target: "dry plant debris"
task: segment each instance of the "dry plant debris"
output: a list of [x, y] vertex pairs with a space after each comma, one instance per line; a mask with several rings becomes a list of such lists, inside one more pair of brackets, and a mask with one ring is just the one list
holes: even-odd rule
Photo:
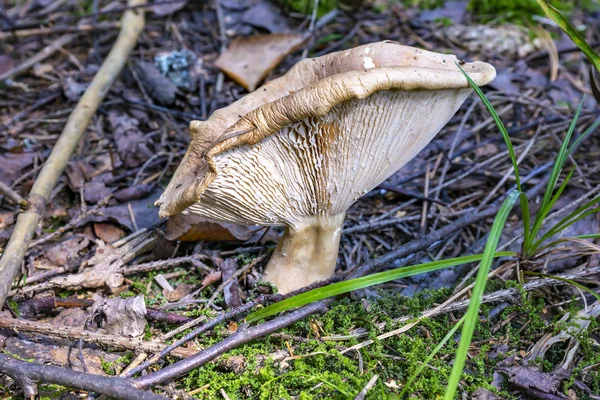
[[[322, 301], [269, 320], [248, 325], [243, 317], [282, 298], [263, 278], [264, 267], [282, 232], [277, 228], [243, 227], [205, 219], [160, 221], [153, 205], [184, 155], [189, 142], [188, 123], [202, 119], [246, 96], [253, 87], [281, 76], [300, 60], [387, 39], [496, 66], [498, 76], [485, 92], [507, 126], [517, 152], [526, 191], [541, 194], [560, 145], [582, 97], [586, 93], [575, 138], [598, 119], [598, 76], [572, 42], [534, 10], [533, 31], [503, 22], [505, 17], [525, 14], [522, 8], [502, 14], [476, 15], [461, 2], [426, 11], [400, 3], [340, 2], [332, 15], [323, 0], [313, 19], [311, 2], [284, 5], [258, 0], [222, 0], [206, 3], [172, 0], [128, 4], [124, 1], [5, 1], [0, 6], [0, 261], [4, 265], [17, 244], [23, 256], [9, 260], [23, 279], [6, 280], [9, 295], [0, 316], [0, 391], [7, 399], [39, 394], [44, 399], [96, 393], [124, 399], [153, 398], [389, 398], [400, 395], [408, 380], [468, 307], [473, 265], [393, 281], [339, 298]], [[572, 282], [598, 293], [600, 270], [597, 240], [588, 238], [567, 241], [526, 262], [498, 261], [492, 273], [462, 381], [462, 399], [600, 399], [598, 306], [593, 295]], [[489, 114], [475, 97], [470, 97], [435, 139], [408, 166], [365, 195], [349, 209], [341, 237], [336, 279], [481, 252], [499, 203], [515, 183], [506, 148]], [[118, 59], [124, 65], [95, 111], [89, 108], [90, 120], [77, 128], [81, 138], [68, 138], [69, 154], [50, 155], [67, 140], [60, 137], [78, 103], [84, 101], [119, 34], [124, 13], [138, 22], [145, 10], [146, 25], [129, 54]], [[556, 206], [564, 214], [600, 193], [600, 141], [597, 130], [570, 154], [562, 179], [573, 168], [572, 178]], [[430, 399], [443, 395], [458, 339], [454, 335], [421, 372], [409, 389], [413, 398]], [[599, 13], [573, 4], [568, 16], [593, 47], [600, 44]], [[521, 250], [522, 214], [514, 209], [500, 243], [517, 252]], [[256, 74], [239, 82], [224, 74], [215, 61], [233, 51], [234, 69], [247, 64]], [[598, 232], [599, 217], [594, 212], [574, 224], [564, 237]], [[273, 37], [284, 37], [285, 48], [267, 49]], [[40, 179], [45, 183], [42, 202], [35, 199]], [[257, 48], [238, 48], [245, 41], [263, 43]], [[99, 299], [99, 315], [93, 318], [94, 299]], [[28, 219], [27, 236], [17, 222]], [[563, 280], [535, 276], [529, 272], [551, 275]], [[121, 312], [134, 303], [138, 311]], [[20, 208], [21, 198], [32, 206]]]

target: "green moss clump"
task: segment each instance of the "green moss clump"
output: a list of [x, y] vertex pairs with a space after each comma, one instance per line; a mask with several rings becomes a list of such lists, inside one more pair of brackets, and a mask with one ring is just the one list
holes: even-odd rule
[[[423, 359], [447, 333], [456, 319], [444, 316], [422, 322], [408, 333], [376, 342], [360, 350], [360, 358], [355, 350], [341, 355], [341, 350], [369, 339], [374, 339], [382, 332], [377, 324], [387, 323], [386, 331], [398, 326], [391, 325], [392, 319], [408, 315], [414, 316], [448, 298], [450, 289], [423, 292], [410, 299], [396, 294], [382, 293], [382, 297], [360, 301], [347, 298], [339, 301], [325, 314], [297, 323], [282, 332], [293, 338], [270, 337], [233, 350], [217, 362], [206, 365], [191, 372], [182, 382], [182, 388], [188, 391], [201, 388], [194, 396], [201, 399], [219, 398], [221, 388], [233, 399], [251, 398], [260, 399], [345, 399], [354, 397], [375, 373], [379, 375], [379, 383], [369, 392], [368, 399], [397, 398], [405, 381], [419, 368]], [[451, 340], [423, 371], [410, 389], [416, 399], [431, 399], [443, 395], [457, 343]], [[484, 347], [465, 373], [465, 379], [473, 389], [483, 386], [488, 387], [491, 379], [487, 365], [487, 348]], [[354, 334], [358, 328], [363, 334], [345, 341], [317, 340], [321, 337]], [[217, 337], [203, 338], [202, 347], [207, 346], [221, 339]], [[489, 327], [485, 326], [476, 332], [479, 337], [488, 333]], [[233, 359], [238, 362], [237, 368], [228, 365]], [[300, 341], [293, 337], [309, 339]]]

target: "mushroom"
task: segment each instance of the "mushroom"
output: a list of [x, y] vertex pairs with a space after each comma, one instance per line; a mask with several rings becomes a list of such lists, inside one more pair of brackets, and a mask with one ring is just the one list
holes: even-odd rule
[[190, 146], [167, 188], [157, 202], [160, 207], [159, 216], [165, 217], [184, 212], [233, 223], [286, 227], [283, 235], [265, 270], [265, 278], [277, 286], [280, 293], [286, 293], [332, 276], [335, 269], [345, 213], [351, 205], [411, 160], [440, 130], [455, 113], [471, 91], [467, 81], [455, 63], [459, 63], [477, 85], [485, 85], [495, 78], [495, 68], [484, 62], [462, 63], [453, 55], [439, 54], [386, 41], [365, 45], [297, 63], [290, 71], [228, 106], [215, 112], [207, 121], [192, 121], [190, 125], [191, 139]]

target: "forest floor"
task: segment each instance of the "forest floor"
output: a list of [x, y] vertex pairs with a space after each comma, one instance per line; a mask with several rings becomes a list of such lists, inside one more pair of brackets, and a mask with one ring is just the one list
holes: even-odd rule
[[[534, 192], [530, 205], [533, 215], [559, 149], [579, 104], [583, 100], [574, 138], [599, 119], [598, 105], [589, 91], [589, 67], [579, 49], [545, 17], [519, 9], [492, 17], [473, 12], [462, 1], [429, 11], [398, 4], [341, 3], [334, 13], [323, 2], [316, 17], [259, 0], [223, 0], [207, 3], [179, 0], [146, 5], [146, 25], [125, 67], [99, 107], [47, 203], [37, 230], [0, 318], [0, 350], [15, 358], [92, 374], [116, 376], [132, 368], [200, 325], [232, 310], [237, 314], [202, 333], [143, 371], [156, 371], [194, 354], [221, 345], [213, 360], [153, 387], [154, 393], [183, 398], [331, 399], [359, 398], [378, 399], [398, 397], [413, 374], [407, 398], [432, 399], [443, 396], [460, 336], [458, 331], [418, 375], [414, 373], [462, 315], [468, 303], [472, 264], [386, 283], [340, 296], [322, 312], [226, 349], [222, 343], [247, 329], [241, 308], [266, 301], [273, 289], [260, 276], [281, 231], [276, 228], [241, 227], [192, 218], [161, 221], [154, 206], [187, 149], [189, 121], [204, 119], [248, 93], [214, 64], [235, 38], [260, 34], [287, 34], [283, 48], [302, 37], [300, 48], [286, 56], [265, 45], [264, 52], [247, 54], [255, 59], [285, 56], [282, 62], [266, 71], [267, 81], [280, 76], [299, 60], [384, 39], [493, 64], [498, 77], [483, 90], [503, 120], [514, 144], [526, 190]], [[494, 264], [460, 387], [462, 399], [600, 399], [600, 303], [583, 287], [600, 292], [600, 248], [594, 242], [577, 239], [523, 264], [507, 261]], [[67, 120], [113, 45], [126, 4], [119, 1], [33, 0], [24, 2], [9, 0], [0, 5], [0, 182], [25, 199]], [[413, 161], [355, 203], [347, 213], [337, 266], [340, 273], [377, 259], [460, 219], [499, 204], [516, 183], [507, 149], [498, 129], [480, 99], [473, 94], [431, 143]], [[481, 219], [379, 268], [388, 269], [483, 252], [494, 216]], [[566, 170], [575, 172], [554, 209], [567, 211], [600, 192], [600, 134], [600, 130], [586, 138], [567, 161]], [[594, 47], [600, 46], [600, 12], [573, 8], [567, 14]], [[0, 196], [0, 255], [5, 249], [21, 210], [8, 193]], [[523, 222], [517, 210], [508, 219], [499, 245], [519, 253]], [[561, 234], [567, 237], [599, 232], [598, 213], [590, 213]], [[13, 377], [0, 374], [2, 399], [23, 398], [23, 386]], [[83, 394], [41, 381], [38, 389], [42, 398], [69, 398]], [[561, 276], [568, 280], [550, 280], [527, 272]], [[433, 309], [430, 318], [417, 318]]]

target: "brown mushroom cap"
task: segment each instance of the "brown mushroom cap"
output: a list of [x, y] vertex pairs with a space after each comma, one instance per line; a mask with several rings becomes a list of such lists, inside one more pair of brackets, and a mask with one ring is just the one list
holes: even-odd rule
[[[471, 91], [467, 81], [455, 64], [459, 62], [455, 56], [436, 53], [405, 46], [392, 42], [379, 42], [300, 62], [284, 75], [227, 107], [217, 111], [205, 122], [193, 121], [190, 125], [192, 140], [190, 147], [169, 185], [157, 203], [163, 218], [185, 210], [215, 219], [246, 224], [294, 226], [315, 218], [342, 215], [351, 204], [413, 158], [451, 118]], [[485, 62], [463, 63], [463, 68], [478, 85], [488, 84], [495, 76], [495, 69]]]

